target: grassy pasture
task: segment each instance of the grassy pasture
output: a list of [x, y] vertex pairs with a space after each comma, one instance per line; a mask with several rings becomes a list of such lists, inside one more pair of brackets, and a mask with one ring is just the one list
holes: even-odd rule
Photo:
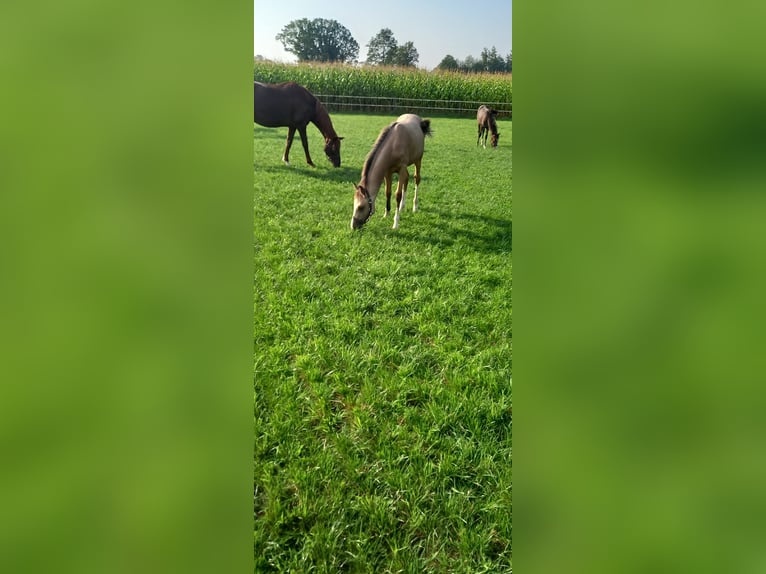
[[380, 192], [377, 212], [360, 233], [350, 231], [353, 184], [358, 182], [363, 161], [380, 129], [395, 117], [333, 114], [334, 126], [343, 140], [341, 168], [334, 169], [323, 155], [320, 132], [309, 125], [310, 150], [317, 169], [307, 167], [298, 136], [293, 144], [290, 168], [280, 162], [287, 130], [254, 126], [254, 346], [255, 413], [254, 542], [255, 572], [448, 572], [452, 573], [505, 572], [511, 571], [512, 265], [512, 122], [500, 120], [500, 145], [496, 150], [477, 148], [475, 120], [433, 118], [434, 136], [426, 141], [418, 213], [411, 213], [412, 180], [399, 230], [391, 230], [392, 218], [384, 219], [384, 191]]

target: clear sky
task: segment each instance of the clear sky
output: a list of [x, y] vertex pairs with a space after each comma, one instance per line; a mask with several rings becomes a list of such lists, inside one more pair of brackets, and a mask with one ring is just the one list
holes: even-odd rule
[[367, 52], [366, 44], [383, 28], [390, 28], [399, 44], [412, 41], [419, 54], [418, 66], [433, 69], [448, 53], [460, 61], [470, 55], [478, 59], [483, 48], [495, 47], [503, 58], [512, 50], [512, 0], [487, 0], [473, 2], [462, 0], [387, 0], [382, 2], [350, 0], [255, 0], [254, 5], [254, 55], [286, 62], [293, 62], [297, 59], [285, 50], [275, 37], [291, 20], [322, 18], [337, 21], [349, 30], [359, 45], [359, 61], [365, 61]]

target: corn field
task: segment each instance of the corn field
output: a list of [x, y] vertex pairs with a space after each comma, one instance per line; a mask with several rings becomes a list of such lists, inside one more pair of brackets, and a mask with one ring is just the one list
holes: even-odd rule
[[[389, 105], [384, 101], [407, 100], [426, 100], [445, 103], [434, 107], [447, 113], [462, 114], [465, 107], [461, 102], [475, 102], [493, 104], [507, 115], [512, 108], [512, 74], [467, 74], [455, 72], [421, 70], [404, 68], [356, 66], [331, 64], [287, 64], [262, 61], [254, 61], [254, 80], [269, 83], [295, 81], [319, 96], [332, 112], [334, 108], [361, 111], [381, 111], [375, 108]], [[345, 107], [352, 98], [357, 98], [357, 107]], [[361, 102], [373, 102], [379, 100], [380, 106]], [[475, 114], [475, 105], [469, 112]], [[454, 101], [455, 105], [445, 104]]]

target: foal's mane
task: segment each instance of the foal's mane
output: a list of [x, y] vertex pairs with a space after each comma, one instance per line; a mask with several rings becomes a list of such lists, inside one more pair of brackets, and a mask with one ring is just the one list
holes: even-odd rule
[[376, 157], [377, 153], [397, 122], [393, 122], [382, 131], [375, 142], [365, 161], [362, 172], [362, 179], [366, 179], [369, 172]]
[[498, 132], [497, 127], [496, 118], [499, 112], [489, 106], [483, 105], [484, 111], [483, 121], [481, 123], [488, 127], [490, 131], [493, 135], [497, 135]]
[[497, 113], [493, 114], [489, 114], [489, 124], [490, 130], [493, 135], [497, 135], [498, 131], [497, 127], [496, 118]]

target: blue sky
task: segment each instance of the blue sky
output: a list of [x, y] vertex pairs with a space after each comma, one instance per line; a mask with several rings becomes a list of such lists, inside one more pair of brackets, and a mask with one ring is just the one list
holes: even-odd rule
[[344, 0], [288, 0], [281, 2], [267, 3], [262, 1], [254, 3], [254, 54], [286, 62], [295, 61], [294, 56], [284, 51], [280, 42], [274, 38], [290, 21], [302, 18], [322, 18], [336, 20], [350, 31], [360, 48], [359, 60], [366, 59], [366, 46], [372, 37], [383, 28], [390, 28], [399, 44], [412, 40], [419, 54], [419, 67], [434, 68], [448, 53], [461, 60], [470, 55], [478, 58], [483, 48], [495, 46], [502, 57], [512, 50], [512, 0], [485, 0], [481, 2], [467, 2], [463, 0], [388, 0], [379, 3]]

